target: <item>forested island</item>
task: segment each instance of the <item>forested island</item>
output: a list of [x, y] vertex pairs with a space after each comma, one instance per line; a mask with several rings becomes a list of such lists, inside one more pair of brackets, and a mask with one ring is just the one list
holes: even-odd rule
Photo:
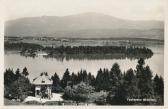
[[69, 46], [49, 47], [44, 47], [40, 45], [32, 43], [10, 43], [6, 42], [5, 45], [5, 50], [16, 50], [20, 51], [20, 54], [24, 56], [30, 56], [35, 57], [39, 51], [41, 51], [47, 53], [47, 57], [46, 55], [45, 58], [49, 58], [52, 57], [57, 58], [61, 60], [64, 58], [68, 59], [66, 60], [73, 59], [101, 59], [105, 58], [107, 59], [120, 58], [124, 58], [137, 59], [141, 57], [145, 59], [148, 58], [150, 58], [153, 54], [152, 50], [148, 48], [144, 47], [128, 46], [72, 46], [74, 47]]
[[[52, 75], [51, 79], [53, 80], [52, 88], [52, 92], [63, 93], [63, 97], [64, 101], [62, 102], [49, 102], [45, 105], [60, 105], [63, 103], [73, 103], [77, 103], [77, 104], [81, 102], [86, 103], [94, 103], [98, 105], [163, 105], [164, 101], [164, 82], [162, 77], [157, 75], [153, 75], [153, 74], [149, 66], [146, 66], [143, 58], [139, 58], [135, 71], [131, 68], [125, 72], [121, 72], [120, 67], [117, 63], [112, 65], [111, 69], [101, 68], [97, 71], [97, 75], [93, 76], [91, 72], [87, 72], [86, 70], [82, 70], [77, 73], [71, 72], [67, 69], [64, 74], [62, 78], [59, 77], [56, 72]], [[31, 83], [28, 77], [29, 73], [26, 67], [21, 72], [19, 68], [15, 71], [9, 68], [4, 73], [4, 94], [5, 98], [10, 99], [18, 99], [22, 102], [27, 96], [34, 95], [34, 87]], [[34, 104], [41, 105], [40, 103], [34, 101], [24, 104]], [[47, 75], [47, 72], [44, 73]]]

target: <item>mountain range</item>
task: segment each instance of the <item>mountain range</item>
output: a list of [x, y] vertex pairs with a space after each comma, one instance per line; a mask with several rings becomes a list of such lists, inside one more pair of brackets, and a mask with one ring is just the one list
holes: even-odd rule
[[5, 35], [8, 36], [33, 36], [37, 37], [42, 36], [64, 38], [123, 38], [144, 38], [155, 39], [159, 39], [163, 40], [164, 38], [164, 22], [162, 21], [148, 20], [144, 21], [140, 20], [128, 20], [115, 17], [106, 14], [89, 12], [90, 13], [83, 13], [74, 15], [64, 16], [50, 16], [32, 17], [22, 18], [14, 20], [10, 20], [5, 22]]

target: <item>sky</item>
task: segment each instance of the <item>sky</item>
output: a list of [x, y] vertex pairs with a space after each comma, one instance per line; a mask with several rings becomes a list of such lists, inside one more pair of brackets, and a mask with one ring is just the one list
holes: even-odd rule
[[88, 12], [94, 12], [101, 13], [121, 18], [125, 19], [134, 20], [164, 20], [164, 6], [165, 0], [4, 0], [4, 6], [5, 20], [10, 20], [25, 17], [47, 16], [64, 16]]

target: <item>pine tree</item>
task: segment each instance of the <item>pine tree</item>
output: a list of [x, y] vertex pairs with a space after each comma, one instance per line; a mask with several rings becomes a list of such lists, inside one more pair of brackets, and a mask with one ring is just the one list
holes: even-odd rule
[[163, 106], [164, 100], [164, 82], [162, 77], [160, 77], [156, 74], [153, 80], [153, 85], [155, 97], [157, 98], [157, 102], [158, 104], [162, 104]]
[[23, 77], [25, 76], [20, 76], [17, 80], [13, 82], [10, 88], [10, 92], [12, 97], [15, 98], [17, 98], [21, 100], [21, 101], [25, 99], [31, 92], [32, 85], [31, 84], [28, 78]]
[[112, 91], [111, 90], [107, 97], [107, 102], [113, 105], [125, 105], [129, 102], [127, 102], [126, 92], [125, 88], [123, 84], [122, 84], [116, 88], [115, 93]]
[[144, 67], [145, 62], [144, 59], [140, 58], [138, 61], [137, 69], [136, 73], [137, 72], [136, 76], [137, 78], [137, 85], [139, 90], [140, 96], [140, 98], [149, 98], [151, 97], [153, 93], [152, 88], [152, 73], [149, 67], [149, 66]]
[[136, 76], [138, 77], [136, 78], [141, 78], [141, 76], [145, 75], [143, 74], [144, 70], [143, 72], [144, 69], [143, 66], [145, 63], [144, 59], [142, 58], [141, 57], [138, 61], [138, 65], [136, 66], [137, 72]]
[[103, 74], [103, 78], [102, 76], [103, 80], [102, 81], [103, 89], [109, 91], [111, 89], [111, 85], [110, 76], [108, 69], [104, 69]]
[[73, 85], [77, 84], [78, 82], [78, 78], [76, 74], [74, 74], [74, 71], [71, 76], [71, 80]]
[[160, 75], [160, 80], [159, 78], [160, 82], [159, 80], [160, 86], [159, 84], [160, 88], [160, 95], [164, 96], [164, 81], [162, 77]]
[[155, 94], [156, 95], [160, 93], [159, 80], [159, 76], [156, 74], [153, 80], [154, 81], [153, 85]]
[[66, 69], [66, 70], [61, 81], [61, 85], [64, 89], [68, 84], [69, 81], [70, 83], [71, 76], [70, 78], [70, 73], [68, 69]]
[[122, 76], [120, 68], [118, 64], [119, 63], [114, 63], [111, 69], [110, 74], [110, 78], [112, 82], [112, 87], [115, 86], [113, 87], [118, 87], [121, 83], [121, 81], [120, 81], [122, 78]]
[[126, 91], [127, 97], [128, 98], [136, 98], [137, 93], [136, 95], [137, 91], [136, 82], [136, 78], [134, 74], [134, 71], [131, 69], [129, 69], [125, 74], [124, 79], [123, 77], [124, 81], [124, 87]]
[[89, 71], [88, 78], [88, 84], [92, 86], [96, 85], [95, 84], [95, 79], [94, 75], [92, 75]]
[[4, 72], [4, 85], [8, 85], [6, 86], [10, 85], [14, 80], [15, 82], [15, 75], [13, 71], [14, 70], [8, 69]]
[[153, 84], [155, 95], [163, 95], [164, 91], [164, 83], [162, 77], [158, 78], [160, 77], [156, 74], [153, 81], [154, 81], [154, 86]]
[[53, 86], [57, 86], [60, 85], [60, 79], [56, 72], [55, 73], [51, 78], [53, 81]]
[[146, 93], [146, 96], [149, 98], [151, 98], [154, 93], [154, 91], [152, 85], [152, 71], [151, 71], [149, 66], [146, 66], [144, 69], [145, 76], [146, 84], [144, 85], [145, 91], [144, 93]]
[[15, 79], [17, 79], [21, 76], [20, 71], [18, 68], [15, 73]]
[[97, 74], [96, 78], [95, 83], [96, 90], [101, 90], [102, 88], [102, 81], [103, 73], [102, 69], [100, 69]]
[[22, 73], [26, 78], [29, 74], [28, 71], [26, 67], [25, 66], [22, 72]]
[[88, 83], [88, 78], [86, 70], [85, 69], [82, 73], [82, 81], [86, 83]]

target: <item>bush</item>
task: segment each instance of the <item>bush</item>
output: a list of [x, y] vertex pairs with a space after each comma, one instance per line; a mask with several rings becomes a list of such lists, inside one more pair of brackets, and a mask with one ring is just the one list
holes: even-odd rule
[[64, 93], [63, 98], [69, 100], [69, 99], [73, 99], [74, 95], [75, 95], [75, 91], [69, 86], [68, 85], [65, 89]]
[[57, 85], [58, 86], [52, 86], [52, 92], [57, 93], [63, 92], [64, 90], [61, 86]]
[[112, 105], [124, 105], [128, 104], [126, 97], [126, 94], [123, 86], [122, 85], [118, 87], [115, 89], [116, 90], [110, 92], [107, 97], [107, 102]]
[[91, 86], [83, 82], [80, 83], [74, 86], [73, 87], [76, 93], [85, 94], [91, 93], [94, 92], [94, 88]]
[[72, 87], [68, 86], [66, 87], [64, 93], [63, 98], [65, 99], [79, 101], [86, 101], [88, 98], [88, 94], [92, 93], [94, 90], [95, 89], [91, 86], [83, 82], [80, 83]]
[[24, 99], [25, 98], [31, 93], [31, 85], [28, 79], [23, 76], [20, 77], [10, 85], [10, 90], [9, 90], [12, 97], [15, 98], [20, 99], [22, 102]]

